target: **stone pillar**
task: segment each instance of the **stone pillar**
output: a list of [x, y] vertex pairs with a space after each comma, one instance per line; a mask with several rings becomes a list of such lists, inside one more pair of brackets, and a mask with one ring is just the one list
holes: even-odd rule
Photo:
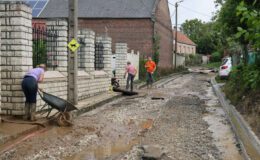
[[120, 80], [120, 84], [121, 86], [125, 86], [126, 84], [126, 79], [122, 78], [124, 77], [125, 69], [127, 61], [127, 52], [128, 48], [126, 43], [117, 43], [115, 44], [116, 60], [116, 77]]
[[12, 115], [24, 115], [24, 95], [21, 89], [21, 82], [24, 75], [32, 66], [32, 17], [31, 13], [32, 11], [30, 7], [20, 2], [0, 2], [0, 12], [1, 32], [2, 30], [1, 39], [2, 44], [1, 49], [1, 58], [2, 66], [1, 71], [2, 81], [2, 113]]
[[66, 76], [67, 76], [68, 60], [68, 46], [67, 48], [68, 42], [68, 24], [67, 20], [63, 19], [50, 19], [52, 20], [47, 20], [46, 25], [47, 25], [47, 29], [52, 29], [57, 30], [58, 37], [57, 40], [57, 60], [58, 66], [56, 70], [59, 71]]
[[112, 48], [112, 39], [110, 37], [104, 36], [106, 37], [96, 37], [96, 42], [98, 43], [102, 42], [100, 43], [103, 43], [104, 51], [104, 68], [103, 70], [110, 76], [108, 77], [112, 77], [112, 68], [111, 64]]
[[[1, 22], [0, 25], [0, 73], [1, 71], [1, 55], [2, 57], [1, 50]], [[0, 74], [0, 124], [1, 122], [1, 72]]]
[[84, 29], [79, 31], [79, 37], [78, 35], [79, 40], [78, 40], [81, 44], [81, 45], [80, 49], [78, 53], [79, 54], [78, 57], [79, 61], [78, 59], [79, 64], [78, 64], [80, 69], [85, 71], [89, 73], [95, 72], [94, 71], [94, 63], [95, 45], [95, 32], [92, 31], [87, 29]]

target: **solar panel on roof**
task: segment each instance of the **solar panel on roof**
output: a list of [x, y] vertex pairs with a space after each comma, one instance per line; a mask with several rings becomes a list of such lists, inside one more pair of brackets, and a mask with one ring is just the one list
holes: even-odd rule
[[50, 0], [26, 0], [25, 2], [29, 4], [32, 9], [32, 16], [34, 17], [38, 17], [49, 1]]
[[30, 6], [31, 7], [33, 8], [35, 6], [36, 2], [37, 1], [29, 1], [27, 2]]
[[47, 2], [48, 1], [38, 1], [35, 7], [33, 8], [43, 8]]

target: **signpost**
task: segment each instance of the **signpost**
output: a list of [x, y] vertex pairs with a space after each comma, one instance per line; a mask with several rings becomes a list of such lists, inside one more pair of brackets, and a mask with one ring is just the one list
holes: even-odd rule
[[69, 0], [68, 6], [69, 10], [69, 38], [70, 42], [68, 45], [69, 49], [68, 60], [68, 101], [75, 105], [78, 103], [78, 86], [77, 82], [78, 70], [78, 61], [77, 50], [79, 47], [80, 46], [77, 41], [78, 27], [78, 0]]

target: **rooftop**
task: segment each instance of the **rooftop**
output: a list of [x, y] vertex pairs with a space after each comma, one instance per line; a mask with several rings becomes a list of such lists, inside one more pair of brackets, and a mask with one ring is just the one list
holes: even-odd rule
[[[80, 18], [151, 18], [153, 13], [153, 9], [155, 8], [156, 0], [78, 0], [79, 6], [79, 10], [78, 14]], [[41, 18], [63, 18], [68, 17], [68, 0], [49, 0], [47, 4], [39, 15], [38, 17]]]
[[[177, 37], [177, 42], [180, 43], [191, 45], [196, 46], [196, 44], [184, 34], [181, 32], [177, 31]], [[174, 31], [173, 32], [173, 36], [175, 40], [175, 34], [176, 32]]]

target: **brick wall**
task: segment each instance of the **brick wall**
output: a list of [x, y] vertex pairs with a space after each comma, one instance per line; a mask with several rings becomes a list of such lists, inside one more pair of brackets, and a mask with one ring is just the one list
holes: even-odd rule
[[107, 35], [112, 38], [112, 48], [113, 54], [115, 51], [115, 43], [127, 43], [129, 48], [136, 50], [139, 50], [141, 55], [146, 55], [151, 53], [152, 51], [152, 44], [153, 28], [153, 24], [151, 20], [149, 19], [80, 19], [79, 22], [79, 28], [83, 29], [84, 28], [88, 28], [96, 32], [97, 36], [103, 35]]
[[164, 68], [168, 67], [166, 68], [172, 67], [173, 61], [172, 63], [173, 55], [173, 39], [172, 26], [170, 14], [168, 4], [168, 0], [160, 0], [155, 13], [155, 31], [160, 37], [160, 58], [159, 67]]
[[2, 69], [1, 67], [2, 85], [2, 113], [6, 114], [21, 115], [23, 114], [24, 100], [24, 96], [21, 90], [21, 82], [24, 75], [32, 66], [32, 35], [31, 8], [24, 4], [17, 2], [10, 2], [8, 3], [4, 2], [0, 2], [0, 18], [2, 34], [1, 35], [2, 40], [1, 41], [2, 44], [1, 49], [1, 61]]

